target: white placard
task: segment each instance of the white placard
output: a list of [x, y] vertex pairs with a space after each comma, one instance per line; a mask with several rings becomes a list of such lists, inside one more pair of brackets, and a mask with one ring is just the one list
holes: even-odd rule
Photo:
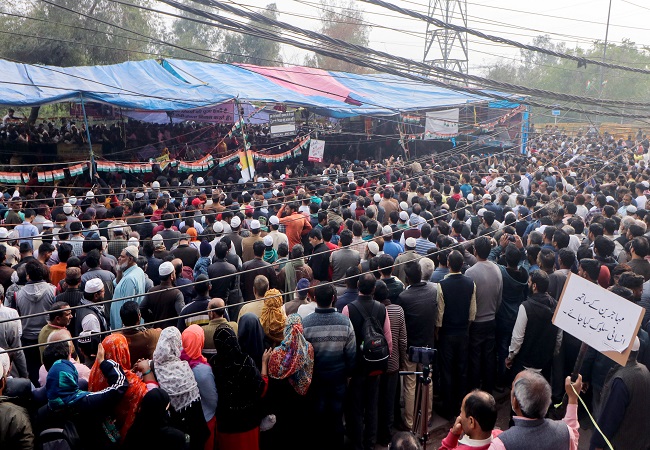
[[428, 112], [426, 114], [424, 140], [450, 138], [458, 135], [459, 108], [447, 110]]
[[621, 364], [625, 364], [631, 347], [640, 325], [645, 309], [609, 291], [574, 274], [570, 274], [566, 282], [552, 321], [556, 326]]
[[319, 162], [323, 161], [325, 141], [321, 140], [310, 139], [310, 145], [309, 152], [308, 161]]
[[171, 114], [174, 119], [180, 119], [190, 121], [194, 121], [206, 123], [234, 123], [234, 102], [228, 102], [223, 104], [205, 108], [200, 108], [176, 111]]

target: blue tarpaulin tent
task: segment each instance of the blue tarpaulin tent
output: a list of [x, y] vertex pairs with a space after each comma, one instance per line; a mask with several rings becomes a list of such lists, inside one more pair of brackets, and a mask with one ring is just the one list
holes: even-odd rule
[[11, 106], [35, 106], [66, 101], [79, 101], [82, 95], [85, 101], [101, 102], [125, 108], [165, 111], [202, 107], [218, 104], [233, 98], [212, 86], [188, 83], [174, 76], [153, 60], [123, 63], [114, 65], [78, 67], [60, 67], [20, 64], [0, 59], [0, 104]]
[[152, 111], [173, 111], [211, 106], [236, 98], [242, 101], [266, 103], [280, 103], [298, 107], [303, 106], [321, 115], [339, 118], [358, 116], [378, 116], [459, 106], [479, 102], [489, 102], [490, 98], [443, 88], [387, 74], [356, 74], [309, 68], [301, 66], [269, 67], [210, 63], [169, 59], [159, 63], [153, 60], [129, 62], [114, 65], [79, 67], [59, 67], [21, 64], [0, 59], [0, 104], [11, 106], [34, 106], [65, 101], [89, 101], [106, 103], [124, 108]]

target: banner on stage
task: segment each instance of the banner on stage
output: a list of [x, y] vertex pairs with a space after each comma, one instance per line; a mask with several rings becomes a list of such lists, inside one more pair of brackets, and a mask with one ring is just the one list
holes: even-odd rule
[[271, 114], [269, 117], [270, 129], [270, 133], [271, 137], [278, 137], [291, 136], [296, 134], [295, 112], [290, 112], [288, 113], [281, 113]]
[[557, 327], [570, 334], [621, 365], [625, 365], [641, 323], [645, 311], [644, 308], [574, 274], [570, 273], [567, 279], [553, 318], [553, 322]]
[[172, 113], [172, 118], [190, 121], [194, 121], [204, 123], [227, 123], [229, 124], [235, 122], [235, 117], [234, 102], [230, 102], [219, 105], [205, 108], [200, 108], [176, 111]]
[[426, 114], [425, 130], [424, 135], [424, 140], [443, 139], [454, 137], [458, 135], [459, 108], [447, 110], [428, 112]]
[[310, 142], [308, 161], [315, 162], [321, 162], [323, 161], [325, 141], [323, 140], [319, 140], [311, 139]]

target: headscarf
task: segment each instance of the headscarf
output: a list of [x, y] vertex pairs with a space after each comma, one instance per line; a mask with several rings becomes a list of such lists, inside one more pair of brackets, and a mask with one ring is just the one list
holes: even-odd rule
[[125, 442], [125, 448], [130, 450], [135, 449], [142, 449], [143, 447], [154, 448], [158, 450], [184, 448], [185, 444], [185, 433], [169, 425], [170, 418], [167, 408], [170, 403], [170, 398], [166, 391], [159, 388], [153, 389], [145, 395], [141, 402], [139, 410], [133, 424], [126, 437]]
[[238, 342], [241, 348], [242, 352], [250, 356], [259, 370], [261, 370], [261, 362], [264, 351], [264, 332], [259, 319], [254, 313], [247, 313], [239, 318], [238, 327]]
[[[135, 414], [139, 406], [142, 399], [147, 394], [147, 388], [145, 383], [135, 374], [130, 369], [130, 354], [127, 339], [123, 334], [118, 333], [114, 333], [107, 336], [102, 342], [105, 354], [105, 359], [110, 359], [118, 363], [126, 375], [129, 386], [125, 394], [117, 405], [115, 411], [116, 418], [120, 431], [121, 438], [124, 439], [135, 418]], [[88, 386], [90, 392], [97, 392], [107, 388], [108, 383], [101, 370], [99, 362], [95, 361], [90, 373]]]
[[314, 352], [313, 347], [305, 338], [303, 334], [303, 329], [301, 316], [297, 314], [292, 314], [288, 316], [284, 334], [284, 339], [281, 344], [272, 351], [268, 365], [268, 373], [270, 377], [278, 379], [283, 379], [287, 378], [298, 394], [305, 395], [310, 385], [312, 377], [314, 361]]
[[182, 334], [182, 343], [183, 349], [180, 357], [183, 361], [187, 361], [191, 368], [193, 368], [200, 364], [208, 364], [207, 359], [201, 354], [204, 346], [205, 336], [203, 329], [198, 324], [193, 324], [184, 330]]
[[72, 362], [68, 360], [60, 359], [53, 364], [48, 372], [46, 380], [46, 390], [48, 402], [48, 406], [54, 411], [60, 410], [69, 405], [73, 404], [77, 401], [86, 396], [88, 392], [80, 390], [78, 384], [78, 373]]
[[266, 292], [260, 318], [260, 322], [266, 336], [275, 344], [280, 343], [284, 337], [284, 329], [286, 320], [286, 316], [282, 308], [283, 303], [282, 299], [282, 295], [280, 291], [276, 289], [271, 289]]
[[217, 354], [210, 360], [215, 376], [215, 381], [219, 395], [218, 411], [220, 406], [242, 409], [253, 406], [258, 401], [262, 394], [265, 382], [250, 356], [242, 352], [237, 338], [234, 331], [229, 326], [224, 324], [217, 328], [214, 335], [214, 343]]
[[200, 399], [200, 393], [193, 373], [188, 363], [180, 359], [182, 338], [180, 331], [175, 327], [166, 327], [161, 333], [155, 350], [153, 354], [153, 359], [155, 366], [156, 377], [160, 386], [167, 391], [170, 396], [171, 404], [175, 411], [179, 412], [189, 406], [195, 401]]

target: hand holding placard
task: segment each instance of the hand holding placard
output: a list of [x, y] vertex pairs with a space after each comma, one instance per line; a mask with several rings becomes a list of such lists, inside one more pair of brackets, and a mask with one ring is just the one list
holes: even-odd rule
[[553, 318], [553, 323], [559, 328], [584, 342], [596, 350], [606, 355], [620, 364], [625, 365], [631, 346], [638, 331], [644, 312], [643, 308], [609, 291], [574, 274], [569, 274]]

